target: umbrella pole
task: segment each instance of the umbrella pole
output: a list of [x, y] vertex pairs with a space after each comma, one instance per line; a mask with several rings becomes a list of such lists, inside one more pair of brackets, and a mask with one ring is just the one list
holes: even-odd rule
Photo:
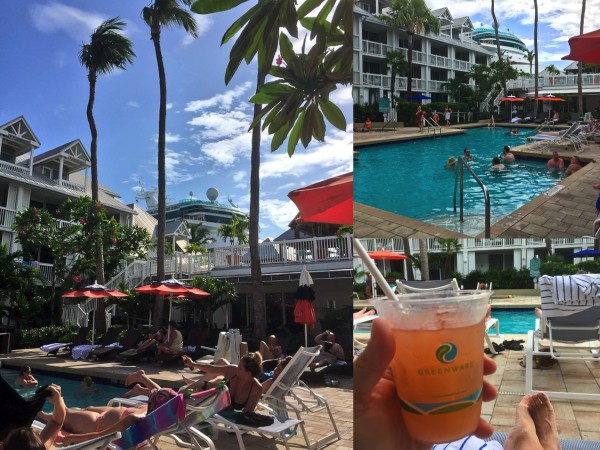
[[308, 339], [307, 335], [308, 337], [307, 330], [307, 324], [305, 324], [305, 331], [304, 329], [305, 333], [305, 347], [308, 347]]
[[97, 306], [97, 299], [94, 299], [93, 319], [92, 322], [92, 345], [94, 344], [95, 340], [95, 314]]

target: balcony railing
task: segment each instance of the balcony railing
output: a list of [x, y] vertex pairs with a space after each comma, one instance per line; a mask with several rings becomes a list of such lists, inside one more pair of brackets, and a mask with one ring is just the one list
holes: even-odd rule
[[[554, 87], [558, 88], [567, 87], [577, 87], [577, 75], [555, 75], [557, 76], [538, 77], [538, 88], [550, 88]], [[507, 86], [508, 89], [516, 89], [531, 90], [535, 88], [535, 79], [532, 77], [520, 77], [522, 78], [508, 81]], [[600, 86], [600, 74], [582, 74], [582, 86]]]
[[17, 165], [4, 161], [0, 161], [0, 169], [8, 171], [11, 171], [16, 173], [25, 175], [29, 175], [29, 168]]
[[79, 184], [75, 183], [65, 180], [60, 180], [60, 185], [64, 186], [70, 189], [76, 190], [82, 192], [86, 192], [85, 187]]
[[0, 207], [0, 228], [4, 229], [9, 230], [11, 229], [14, 223], [17, 211], [12, 209], [9, 209], [4, 207]]

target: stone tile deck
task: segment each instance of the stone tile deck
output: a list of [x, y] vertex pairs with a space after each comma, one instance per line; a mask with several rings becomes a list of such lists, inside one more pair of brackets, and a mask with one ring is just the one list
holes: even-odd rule
[[[587, 165], [581, 170], [558, 183], [559, 189], [547, 191], [557, 191], [552, 195], [541, 195], [491, 226], [491, 237], [515, 238], [520, 237], [554, 238], [563, 237], [579, 237], [593, 234], [593, 224], [596, 217], [595, 202], [599, 192], [590, 186], [600, 182], [600, 165], [595, 162], [600, 154], [600, 144], [588, 142], [578, 154]], [[365, 205], [355, 203], [355, 215], [354, 232], [357, 237], [412, 237], [417, 238], [440, 237], [448, 238], [471, 237], [484, 237], [482, 232], [479, 236], [466, 236], [453, 231]], [[415, 128], [399, 128], [394, 131], [363, 133], [354, 133], [355, 147], [359, 152], [362, 145], [419, 138], [432, 138], [431, 134], [421, 133]], [[566, 162], [575, 152], [571, 145], [552, 143], [536, 143], [512, 148], [518, 160], [519, 155], [549, 158], [552, 151], [556, 149]], [[454, 126], [449, 129], [444, 128], [442, 134], [462, 132], [458, 126]], [[469, 124], [460, 126], [461, 129], [479, 125]]]
[[[58, 357], [46, 357], [44, 352], [37, 349], [14, 350], [8, 358], [0, 358], [3, 367], [19, 367], [26, 364], [32, 367], [35, 374], [36, 369], [53, 372], [77, 374], [81, 376], [87, 375], [109, 379], [116, 383], [123, 383], [128, 374], [143, 368], [147, 374], [159, 384], [176, 388], [183, 384], [181, 377], [183, 370], [165, 368], [152, 364], [141, 364], [137, 365], [129, 363], [84, 361]], [[311, 389], [326, 398], [331, 408], [342, 439], [326, 446], [327, 450], [345, 450], [353, 448], [353, 385], [351, 377], [336, 377], [340, 382], [339, 387], [328, 387], [321, 384], [310, 384]], [[332, 430], [325, 411], [303, 415], [307, 432], [312, 441], [329, 434]], [[252, 433], [244, 437], [244, 442], [248, 450], [259, 449], [267, 449], [278, 450], [285, 449], [284, 445], [273, 440]], [[239, 449], [236, 437], [227, 433], [219, 433], [218, 439], [214, 440], [216, 448], [220, 450], [234, 450]], [[171, 437], [161, 437], [160, 448], [164, 450], [181, 449]], [[305, 443], [300, 434], [289, 441], [291, 449], [305, 447]]]

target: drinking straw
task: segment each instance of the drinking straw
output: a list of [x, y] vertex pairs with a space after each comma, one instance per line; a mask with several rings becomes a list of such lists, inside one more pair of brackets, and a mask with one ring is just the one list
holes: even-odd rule
[[369, 257], [368, 253], [357, 238], [353, 238], [354, 244], [354, 248], [375, 279], [379, 287], [381, 287], [384, 292], [389, 300], [397, 300], [397, 297], [388, 283], [377, 267], [373, 259]]

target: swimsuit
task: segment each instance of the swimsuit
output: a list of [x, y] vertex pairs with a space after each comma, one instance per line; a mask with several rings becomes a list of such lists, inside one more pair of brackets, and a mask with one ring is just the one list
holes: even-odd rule
[[[248, 402], [249, 400], [250, 394], [251, 394], [254, 387], [253, 383], [250, 391], [249, 391], [246, 399], [243, 403], [239, 403], [233, 400], [232, 396], [231, 399], [231, 403], [227, 410], [243, 410]], [[226, 384], [229, 388], [229, 383], [235, 376], [228, 380]]]

